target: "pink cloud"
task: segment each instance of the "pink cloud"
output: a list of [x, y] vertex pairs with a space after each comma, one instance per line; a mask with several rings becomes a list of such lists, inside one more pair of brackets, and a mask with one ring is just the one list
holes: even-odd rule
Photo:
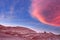
[[[30, 10], [29, 10], [32, 17], [36, 18], [38, 20], [41, 22], [45, 24], [48, 24], [48, 25], [53, 25], [53, 26], [60, 26], [60, 19], [59, 18], [60, 18], [60, 15], [59, 15], [60, 10], [57, 12], [54, 10], [57, 9], [56, 7], [60, 8], [59, 6], [60, 6], [60, 5], [55, 5], [54, 3], [57, 3], [58, 2], [52, 1], [52, 0], [31, 0], [32, 3], [31, 3]], [[55, 14], [57, 15], [58, 14], [59, 16], [58, 17], [53, 18], [54, 20], [50, 19], [50, 21], [46, 19], [49, 16], [46, 17], [42, 14], [42, 12], [44, 8], [46, 10], [46, 9], [51, 11], [52, 9], [50, 8], [51, 7], [54, 9], [52, 12], [52, 15], [50, 15], [49, 17], [54, 17]], [[53, 8], [55, 6], [55, 8]], [[55, 12], [53, 13], [53, 12]], [[46, 13], [45, 13], [46, 14]], [[48, 14], [49, 15], [49, 14]], [[52, 16], [53, 15], [53, 16]], [[57, 18], [57, 19], [56, 19]]]
[[42, 0], [32, 0], [31, 7], [30, 8], [30, 12], [31, 16], [37, 19], [42, 22], [46, 23], [44, 19], [44, 17], [43, 19], [41, 14], [40, 16], [42, 9], [43, 6], [40, 4], [44, 1]]

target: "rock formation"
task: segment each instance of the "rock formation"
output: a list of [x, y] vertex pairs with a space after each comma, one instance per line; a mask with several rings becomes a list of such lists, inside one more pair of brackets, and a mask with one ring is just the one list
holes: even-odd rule
[[22, 27], [16, 26], [18, 27], [12, 27], [8, 26], [8, 27], [1, 25], [0, 26], [0, 40], [60, 40], [60, 35], [57, 35], [50, 32], [51, 33], [45, 33], [47, 32], [41, 33], [37, 33], [37, 32], [33, 30], [28, 28]]

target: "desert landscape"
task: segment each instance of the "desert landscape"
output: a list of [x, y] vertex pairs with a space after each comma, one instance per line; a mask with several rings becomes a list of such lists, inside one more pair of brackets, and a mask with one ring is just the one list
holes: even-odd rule
[[11, 27], [9, 26], [7, 27], [3, 25], [0, 25], [0, 40], [60, 40], [60, 35], [56, 35], [56, 34], [50, 32], [50, 33], [45, 32], [43, 33], [38, 33], [35, 31], [31, 29], [23, 27], [18, 26], [16, 27]]

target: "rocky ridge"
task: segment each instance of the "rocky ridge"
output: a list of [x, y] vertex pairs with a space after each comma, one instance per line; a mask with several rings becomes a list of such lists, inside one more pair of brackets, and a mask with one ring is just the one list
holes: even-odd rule
[[0, 40], [60, 40], [60, 35], [57, 35], [50, 32], [50, 33], [45, 32], [43, 33], [38, 33], [35, 31], [31, 29], [23, 27], [17, 27], [19, 26], [15, 27], [9, 27], [11, 26], [7, 27], [2, 25], [0, 25]]

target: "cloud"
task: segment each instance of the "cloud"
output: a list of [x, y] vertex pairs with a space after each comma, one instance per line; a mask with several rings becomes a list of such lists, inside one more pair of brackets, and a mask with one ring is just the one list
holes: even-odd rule
[[[52, 25], [52, 26], [60, 26], [60, 19], [59, 18], [60, 18], [60, 15], [59, 15], [59, 17], [56, 19], [56, 17], [54, 16], [56, 14], [57, 17], [57, 14], [60, 14], [58, 12], [56, 13], [56, 11], [51, 9], [55, 9], [55, 8], [57, 9], [56, 6], [59, 7], [59, 5], [57, 5], [55, 6], [55, 4], [52, 3], [56, 3], [57, 4], [57, 2], [54, 1], [51, 1], [51, 0], [31, 0], [32, 3], [31, 3], [30, 10], [29, 10], [32, 17], [36, 18], [37, 20], [40, 21], [41, 23], [48, 24], [48, 25]], [[45, 13], [43, 14], [44, 10], [47, 10], [45, 12], [48, 11], [49, 12], [49, 14], [48, 13]], [[48, 16], [45, 16], [45, 15], [48, 15]], [[54, 8], [54, 6], [56, 7]], [[52, 20], [53, 18], [54, 20]], [[51, 15], [50, 14], [51, 13]], [[48, 16], [50, 16], [48, 17]], [[60, 11], [60, 10], [59, 10]], [[53, 13], [54, 12], [54, 13]], [[54, 17], [54, 18], [53, 17]]]
[[31, 7], [30, 5], [30, 10], [29, 10], [32, 17], [33, 17], [42, 22], [46, 23], [44, 19], [41, 14], [42, 8], [42, 4], [41, 4], [43, 0], [32, 0]]
[[[10, 1], [6, 0], [6, 1], [0, 1], [1, 3], [0, 5], [2, 8], [1, 12], [0, 12], [0, 20], [6, 19], [6, 20], [12, 20], [15, 16], [14, 16], [14, 8], [16, 4], [18, 1], [15, 1], [13, 0], [12, 4], [10, 4], [8, 3]], [[8, 11], [5, 10], [7, 9], [6, 6], [8, 7]], [[6, 3], [7, 3], [7, 4]], [[1, 5], [2, 4], [2, 5]], [[8, 5], [9, 4], [9, 5]]]
[[5, 15], [3, 14], [0, 15], [0, 20], [5, 18]]
[[15, 17], [13, 15], [14, 13], [14, 7], [10, 7], [9, 11], [1, 11], [0, 14], [0, 20], [11, 20]]

